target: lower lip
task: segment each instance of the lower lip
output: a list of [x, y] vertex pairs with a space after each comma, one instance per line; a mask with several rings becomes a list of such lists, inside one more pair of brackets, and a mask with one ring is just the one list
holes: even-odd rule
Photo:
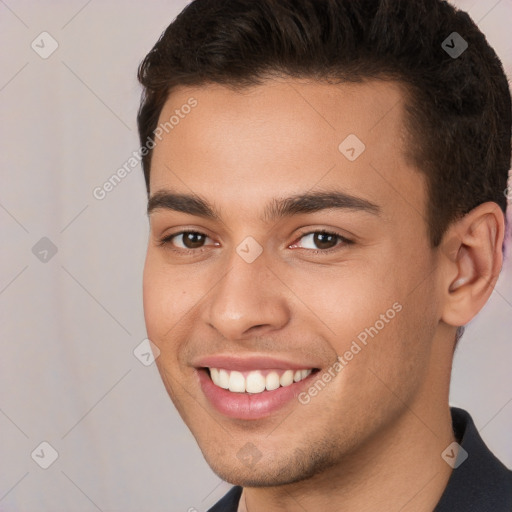
[[256, 394], [231, 392], [215, 385], [205, 369], [197, 370], [201, 387], [203, 392], [215, 409], [224, 415], [232, 418], [249, 420], [260, 419], [268, 416], [282, 408], [293, 400], [298, 400], [297, 397], [305, 386], [309, 385], [310, 379], [317, 373], [314, 372], [304, 379], [300, 381], [284, 387], [280, 387], [275, 390], [269, 391], [264, 391]]

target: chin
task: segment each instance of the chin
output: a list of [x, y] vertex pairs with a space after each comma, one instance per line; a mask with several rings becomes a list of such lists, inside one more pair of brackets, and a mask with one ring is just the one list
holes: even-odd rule
[[265, 456], [258, 460], [239, 460], [235, 454], [229, 457], [226, 451], [221, 454], [203, 454], [207, 462], [215, 474], [228, 483], [244, 487], [272, 487], [290, 484], [309, 479], [335, 465], [338, 461], [332, 457], [333, 451], [328, 455], [323, 455], [312, 450], [308, 454], [299, 449], [288, 455], [281, 455], [279, 459], [268, 460]]

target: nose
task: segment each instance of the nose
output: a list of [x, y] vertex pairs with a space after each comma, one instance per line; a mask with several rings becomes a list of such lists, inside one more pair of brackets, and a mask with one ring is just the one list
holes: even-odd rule
[[251, 263], [244, 261], [235, 251], [226, 268], [227, 272], [210, 294], [210, 301], [204, 311], [206, 322], [220, 333], [225, 339], [236, 340], [262, 335], [272, 331], [281, 329], [290, 321], [290, 308], [286, 293], [287, 289], [276, 276], [268, 265], [267, 258], [263, 254]]

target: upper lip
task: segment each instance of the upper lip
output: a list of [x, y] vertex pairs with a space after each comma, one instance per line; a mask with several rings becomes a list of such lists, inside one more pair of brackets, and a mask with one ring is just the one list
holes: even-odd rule
[[275, 358], [267, 356], [258, 355], [244, 356], [235, 356], [227, 354], [217, 354], [215, 355], [207, 356], [196, 359], [192, 364], [195, 368], [219, 368], [228, 370], [243, 371], [249, 371], [261, 369], [281, 369], [286, 370], [290, 369], [294, 370], [316, 368], [320, 368], [311, 362], [303, 363], [287, 360], [283, 358]]

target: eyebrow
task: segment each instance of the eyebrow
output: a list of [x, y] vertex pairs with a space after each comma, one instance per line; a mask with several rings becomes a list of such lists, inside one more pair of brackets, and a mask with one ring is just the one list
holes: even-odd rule
[[[271, 222], [278, 219], [295, 215], [312, 213], [324, 210], [335, 209], [341, 209], [367, 212], [376, 215], [380, 214], [380, 207], [366, 199], [358, 197], [339, 191], [322, 191], [299, 194], [284, 198], [274, 198], [265, 207], [262, 220], [266, 222]], [[174, 193], [165, 189], [157, 192], [149, 198], [147, 210], [148, 215], [159, 209], [165, 209], [184, 213], [213, 220], [220, 220], [220, 213], [207, 200], [195, 194]]]

